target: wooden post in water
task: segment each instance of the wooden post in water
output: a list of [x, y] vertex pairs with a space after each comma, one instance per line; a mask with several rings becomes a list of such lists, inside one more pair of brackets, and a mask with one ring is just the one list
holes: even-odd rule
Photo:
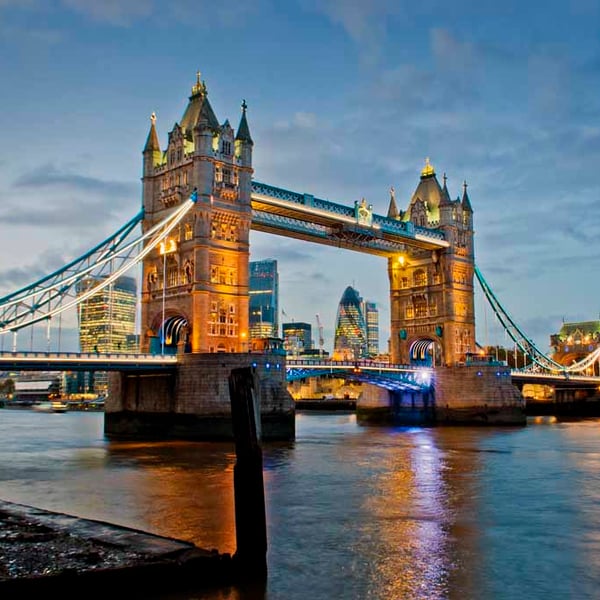
[[262, 452], [259, 441], [260, 436], [259, 386], [253, 367], [233, 368], [229, 377], [229, 387], [233, 429], [236, 453], [236, 463], [234, 467], [234, 489], [236, 540], [237, 547], [233, 558], [237, 564], [241, 575], [247, 579], [260, 579], [265, 577], [267, 572], [266, 556], [267, 550], [266, 515], [264, 494]]

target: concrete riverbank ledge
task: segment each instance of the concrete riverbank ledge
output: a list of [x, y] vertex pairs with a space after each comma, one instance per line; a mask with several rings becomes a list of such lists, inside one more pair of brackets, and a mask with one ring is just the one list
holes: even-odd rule
[[170, 594], [201, 591], [226, 586], [236, 581], [236, 565], [231, 556], [214, 550], [201, 549], [190, 543], [104, 522], [79, 518], [71, 515], [43, 510], [35, 507], [0, 501], [0, 598], [44, 597], [53, 598], [133, 598], [158, 599]]

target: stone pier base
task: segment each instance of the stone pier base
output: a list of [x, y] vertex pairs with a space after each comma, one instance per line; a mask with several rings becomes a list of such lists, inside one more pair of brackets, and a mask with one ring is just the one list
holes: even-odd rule
[[371, 385], [364, 385], [362, 394], [357, 403], [357, 421], [367, 423], [379, 422], [403, 425], [526, 425], [525, 401], [517, 388], [512, 384], [510, 370], [507, 366], [486, 362], [436, 368], [433, 377], [433, 388], [430, 392], [398, 391], [391, 391]]
[[509, 425], [526, 425], [525, 401], [517, 388], [512, 384], [510, 368], [505, 365], [487, 362], [478, 363], [474, 362], [466, 365], [436, 368], [434, 376], [435, 404], [436, 424]]
[[171, 374], [134, 374], [123, 372], [110, 374], [109, 393], [105, 405], [104, 433], [111, 438], [146, 439], [218, 440], [233, 439], [228, 379], [232, 369], [251, 366], [256, 369], [259, 385], [261, 420], [261, 440], [290, 440], [295, 438], [295, 409], [294, 402], [286, 387], [284, 357], [278, 355], [258, 354], [185, 354], [181, 355], [175, 372]]

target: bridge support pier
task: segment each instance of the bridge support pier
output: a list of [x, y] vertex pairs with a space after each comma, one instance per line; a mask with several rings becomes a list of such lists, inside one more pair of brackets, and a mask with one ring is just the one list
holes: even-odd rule
[[516, 386], [512, 385], [510, 367], [501, 364], [487, 363], [478, 363], [436, 368], [434, 375], [435, 405], [436, 422], [439, 424], [526, 425], [525, 401]]
[[285, 373], [285, 357], [279, 355], [240, 353], [213, 353], [209, 354], [185, 354], [180, 356], [175, 372], [171, 374], [133, 374], [125, 372], [112, 373], [109, 380], [109, 392], [105, 405], [104, 433], [110, 438], [151, 439], [222, 440], [233, 438], [228, 378], [233, 369], [251, 367], [255, 369], [260, 388], [261, 435], [263, 440], [289, 440], [295, 438], [295, 418], [294, 401], [286, 388]]
[[476, 363], [472, 364], [436, 368], [433, 377], [433, 389], [429, 392], [405, 391], [391, 391], [371, 385], [364, 385], [362, 394], [357, 403], [357, 421], [362, 422], [386, 422], [401, 425], [432, 425], [437, 424], [460, 425], [526, 425], [525, 401], [520, 392], [512, 383], [509, 367], [500, 364]]

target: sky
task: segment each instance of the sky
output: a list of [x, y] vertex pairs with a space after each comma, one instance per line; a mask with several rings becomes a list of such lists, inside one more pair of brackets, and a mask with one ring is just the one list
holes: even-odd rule
[[[465, 179], [474, 213], [476, 263], [505, 309], [542, 351], [549, 351], [549, 336], [567, 322], [600, 319], [599, 247], [595, 243], [600, 226], [600, 3], [595, 0], [548, 0], [543, 4], [519, 1], [369, 0], [250, 0], [240, 3], [199, 0], [0, 0], [0, 293], [7, 293], [34, 281], [80, 255], [113, 232], [140, 209], [142, 153], [153, 111], [162, 147], [175, 122], [180, 120], [199, 69], [218, 119], [238, 125], [242, 98], [248, 103], [248, 120], [254, 143], [254, 179], [348, 205], [364, 197], [380, 215], [387, 212], [390, 186], [395, 188], [398, 208], [406, 208], [428, 156], [440, 179], [445, 171], [452, 198], [460, 194]], [[254, 232], [250, 233], [251, 260], [278, 259], [280, 302], [288, 320], [311, 322], [316, 340], [317, 312], [324, 326], [325, 350], [332, 347], [337, 305], [347, 285], [353, 285], [364, 299], [377, 302], [380, 314], [380, 348], [386, 351], [390, 320], [386, 259]], [[476, 322], [478, 343], [511, 345], [498, 326], [476, 283]], [[75, 328], [64, 327], [64, 344], [76, 344]]]

